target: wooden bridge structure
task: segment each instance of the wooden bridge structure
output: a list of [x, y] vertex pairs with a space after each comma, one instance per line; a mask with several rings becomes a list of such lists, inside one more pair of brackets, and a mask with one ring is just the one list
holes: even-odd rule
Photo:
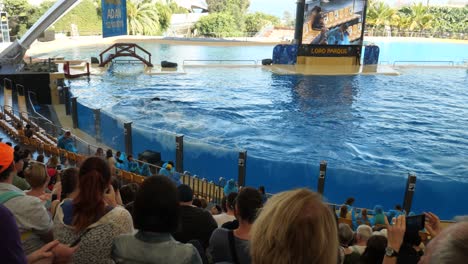
[[[112, 62], [115, 58], [122, 57], [133, 57], [140, 61], [144, 64], [149, 67], [153, 67], [153, 64], [151, 62], [151, 53], [146, 50], [140, 46], [134, 43], [116, 43], [111, 46], [102, 52], [100, 54], [100, 62], [99, 67], [105, 67], [108, 63]], [[147, 55], [148, 59], [145, 59], [145, 55]], [[140, 53], [141, 55], [137, 54]]]

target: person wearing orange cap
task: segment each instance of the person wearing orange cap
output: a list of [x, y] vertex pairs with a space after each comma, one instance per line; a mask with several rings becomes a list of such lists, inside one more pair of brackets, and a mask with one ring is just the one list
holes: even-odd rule
[[16, 170], [14, 160], [14, 149], [4, 143], [0, 143], [0, 203], [10, 210], [14, 216], [21, 236], [22, 247], [27, 255], [41, 248], [46, 242], [50, 242], [52, 225], [52, 222], [48, 212], [39, 198], [27, 195], [20, 189], [13, 185], [13, 179], [16, 174]]

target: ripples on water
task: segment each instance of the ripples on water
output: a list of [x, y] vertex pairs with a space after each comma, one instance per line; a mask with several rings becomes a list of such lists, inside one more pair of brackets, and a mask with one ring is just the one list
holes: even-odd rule
[[[137, 73], [139, 68], [132, 69], [126, 66], [117, 66], [114, 70], [102, 76], [92, 77], [91, 81], [73, 81], [72, 88], [81, 101], [93, 108], [102, 108], [125, 120], [132, 120], [136, 126], [152, 127], [186, 135], [198, 139], [249, 151], [249, 155], [274, 160], [289, 160], [302, 163], [317, 163], [321, 160], [328, 160], [334, 167], [380, 175], [404, 176], [407, 171], [415, 171], [419, 177], [436, 180], [453, 179], [465, 181], [468, 176], [468, 165], [465, 160], [468, 155], [468, 144], [467, 71], [462, 69], [404, 69], [401, 76], [280, 76], [257, 68], [234, 69], [230, 68], [189, 68], [186, 75], [149, 76]], [[152, 101], [157, 96], [161, 101]]]

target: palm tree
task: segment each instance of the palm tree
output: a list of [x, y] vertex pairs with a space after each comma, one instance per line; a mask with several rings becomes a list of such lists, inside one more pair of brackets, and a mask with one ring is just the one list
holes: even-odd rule
[[367, 12], [366, 23], [367, 24], [377, 29], [381, 29], [385, 26], [390, 26], [394, 23], [392, 21], [398, 20], [397, 16], [396, 11], [383, 2], [376, 0], [370, 0], [369, 7]]
[[150, 1], [140, 0], [128, 0], [127, 3], [127, 23], [130, 36], [131, 35], [156, 35], [160, 33], [161, 29], [159, 19], [158, 11], [155, 4]]
[[408, 18], [410, 22], [408, 26], [409, 30], [413, 31], [418, 30], [416, 31], [422, 32], [425, 30], [431, 29], [434, 21], [434, 17], [433, 15], [429, 13], [429, 8], [421, 3], [417, 3], [419, 4], [414, 4], [410, 7], [406, 7], [399, 11], [402, 13]]

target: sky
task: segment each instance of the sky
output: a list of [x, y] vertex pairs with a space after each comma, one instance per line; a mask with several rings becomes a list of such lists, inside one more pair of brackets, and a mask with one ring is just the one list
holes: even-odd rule
[[296, 0], [250, 0], [251, 2], [249, 10], [252, 12], [260, 11], [262, 12], [271, 14], [279, 17], [282, 18], [283, 16], [284, 11], [289, 11], [295, 18], [296, 6]]

